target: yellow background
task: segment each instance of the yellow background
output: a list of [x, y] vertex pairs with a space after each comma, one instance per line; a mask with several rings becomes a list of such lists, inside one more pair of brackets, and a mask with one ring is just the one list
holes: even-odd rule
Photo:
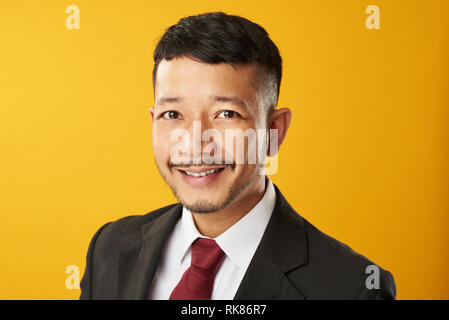
[[[0, 299], [78, 299], [81, 290], [68, 290], [65, 285], [67, 265], [78, 265], [83, 274], [88, 243], [96, 230], [105, 223], [131, 214], [142, 214], [176, 201], [161, 178], [154, 163], [151, 142], [151, 126], [148, 109], [152, 104], [152, 52], [158, 38], [166, 28], [183, 16], [210, 11], [221, 11], [244, 16], [264, 26], [280, 49], [284, 62], [284, 75], [279, 105], [293, 109], [293, 121], [279, 157], [279, 171], [271, 177], [297, 211], [316, 226], [392, 272], [396, 281], [398, 299], [449, 299], [449, 130], [449, 1], [422, 0], [318, 1], [253, 0], [201, 1], [0, 1]], [[80, 30], [67, 30], [65, 7], [74, 3], [80, 7]], [[365, 9], [370, 3], [380, 7], [380, 30], [367, 30]]]

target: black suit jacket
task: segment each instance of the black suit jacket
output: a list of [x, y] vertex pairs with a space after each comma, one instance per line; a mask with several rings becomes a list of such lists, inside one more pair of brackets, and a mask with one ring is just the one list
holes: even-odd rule
[[[365, 283], [367, 278], [366, 267], [375, 264], [345, 245], [320, 231], [295, 212], [276, 187], [276, 203], [267, 227], [234, 298], [243, 300], [262, 299], [395, 299], [396, 292], [395, 283], [391, 273], [379, 267], [379, 288], [368, 289]], [[81, 282], [81, 299], [146, 299], [149, 287], [156, 271], [164, 244], [182, 213], [182, 204], [174, 204], [141, 216], [131, 216], [106, 224], [97, 231], [91, 241], [88, 249], [85, 273]]]

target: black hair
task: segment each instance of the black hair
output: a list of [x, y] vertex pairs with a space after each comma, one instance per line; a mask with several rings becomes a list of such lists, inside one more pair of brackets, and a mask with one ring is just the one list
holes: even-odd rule
[[156, 46], [154, 53], [153, 86], [155, 86], [157, 69], [160, 62], [165, 59], [170, 60], [177, 57], [186, 56], [199, 61], [212, 64], [227, 63], [235, 65], [257, 63], [260, 68], [259, 76], [263, 82], [271, 78], [275, 82], [270, 86], [275, 90], [271, 94], [275, 96], [270, 104], [273, 109], [277, 105], [282, 75], [282, 60], [277, 47], [270, 38], [266, 30], [261, 26], [242, 17], [226, 14], [222, 12], [213, 12], [181, 18], [175, 25], [168, 28]]

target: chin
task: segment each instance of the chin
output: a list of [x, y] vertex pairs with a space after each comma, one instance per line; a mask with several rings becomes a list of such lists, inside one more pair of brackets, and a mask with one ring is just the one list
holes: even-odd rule
[[216, 212], [224, 208], [227, 204], [225, 203], [216, 203], [212, 202], [209, 200], [196, 200], [196, 201], [188, 203], [181, 201], [184, 206], [192, 212], [197, 213], [204, 214]]
[[229, 192], [228, 189], [221, 190], [211, 193], [206, 192], [201, 194], [191, 195], [179, 193], [177, 198], [184, 206], [192, 212], [199, 213], [209, 213], [218, 211], [223, 209], [229, 205], [230, 203], [234, 201], [237, 195], [233, 191]]

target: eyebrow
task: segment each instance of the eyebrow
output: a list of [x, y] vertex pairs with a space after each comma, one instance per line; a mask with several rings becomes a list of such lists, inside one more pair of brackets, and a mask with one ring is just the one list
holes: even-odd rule
[[231, 103], [242, 107], [246, 109], [247, 110], [249, 110], [247, 103], [243, 100], [237, 97], [216, 96], [215, 96], [211, 97], [215, 102], [220, 102]]
[[[233, 96], [229, 97], [230, 96], [211, 96], [210, 99], [211, 100], [215, 102], [230, 103], [240, 106], [246, 109], [246, 110], [250, 110], [250, 109], [245, 101], [237, 97]], [[178, 97], [177, 96], [173, 97], [162, 97], [157, 101], [157, 105], [161, 106], [165, 104], [174, 104], [184, 100], [182, 97]]]
[[182, 98], [180, 97], [161, 97], [157, 102], [158, 105], [171, 104], [176, 103], [182, 100]]

